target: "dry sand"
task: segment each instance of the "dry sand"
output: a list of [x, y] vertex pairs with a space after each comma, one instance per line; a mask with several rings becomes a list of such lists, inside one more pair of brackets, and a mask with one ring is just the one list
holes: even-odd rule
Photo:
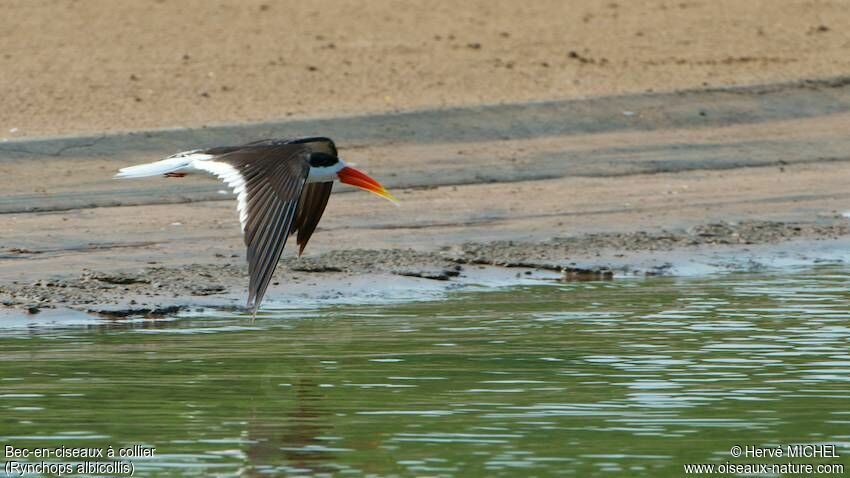
[[422, 1], [374, 0], [367, 1], [313, 0], [308, 2], [263, 0], [216, 1], [212, 0], [4, 0], [0, 6], [0, 91], [3, 97], [0, 137], [29, 137], [264, 120], [280, 118], [404, 110], [427, 107], [524, 101], [768, 82], [842, 75], [850, 71], [850, 11], [844, 2], [809, 0], [646, 0]]

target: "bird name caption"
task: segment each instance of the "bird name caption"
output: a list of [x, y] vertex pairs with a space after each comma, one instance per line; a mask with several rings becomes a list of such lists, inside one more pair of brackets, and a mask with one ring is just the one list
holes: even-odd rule
[[[140, 445], [136, 445], [125, 447], [70, 447], [66, 446], [22, 448], [11, 445], [3, 445], [5, 461], [4, 470], [7, 475], [12, 476], [38, 475], [45, 474], [60, 476], [80, 474], [91, 475], [119, 475], [134, 476], [135, 466], [132, 460], [139, 458], [154, 458], [157, 448]], [[60, 460], [71, 460], [65, 462]]]

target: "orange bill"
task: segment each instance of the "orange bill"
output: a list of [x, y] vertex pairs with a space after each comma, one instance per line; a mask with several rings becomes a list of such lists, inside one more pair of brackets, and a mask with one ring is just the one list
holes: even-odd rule
[[341, 169], [337, 174], [341, 182], [347, 184], [366, 190], [391, 201], [397, 204], [398, 202], [396, 198], [383, 187], [380, 183], [363, 172], [352, 167], [346, 166]]

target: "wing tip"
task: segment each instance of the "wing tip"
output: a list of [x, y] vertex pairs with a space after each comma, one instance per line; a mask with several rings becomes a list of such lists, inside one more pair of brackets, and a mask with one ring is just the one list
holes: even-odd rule
[[248, 300], [246, 304], [246, 309], [251, 312], [252, 316], [252, 321], [256, 316], [260, 306], [260, 302], [254, 300], [253, 294], [250, 294]]

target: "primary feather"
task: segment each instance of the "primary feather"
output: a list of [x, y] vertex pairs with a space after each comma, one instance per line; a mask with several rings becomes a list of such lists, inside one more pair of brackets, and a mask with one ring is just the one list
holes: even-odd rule
[[321, 173], [308, 180], [311, 174], [310, 155], [317, 152], [336, 158], [337, 152], [333, 141], [327, 138], [310, 138], [279, 140], [264, 140], [233, 147], [220, 147], [182, 152], [159, 161], [120, 169], [115, 178], [137, 178], [200, 171], [215, 175], [229, 186], [237, 196], [237, 209], [247, 251], [250, 278], [248, 306], [256, 313], [271, 279], [288, 237], [296, 232], [299, 254], [303, 251], [323, 213], [332, 189], [333, 176], [329, 175], [327, 179]]

